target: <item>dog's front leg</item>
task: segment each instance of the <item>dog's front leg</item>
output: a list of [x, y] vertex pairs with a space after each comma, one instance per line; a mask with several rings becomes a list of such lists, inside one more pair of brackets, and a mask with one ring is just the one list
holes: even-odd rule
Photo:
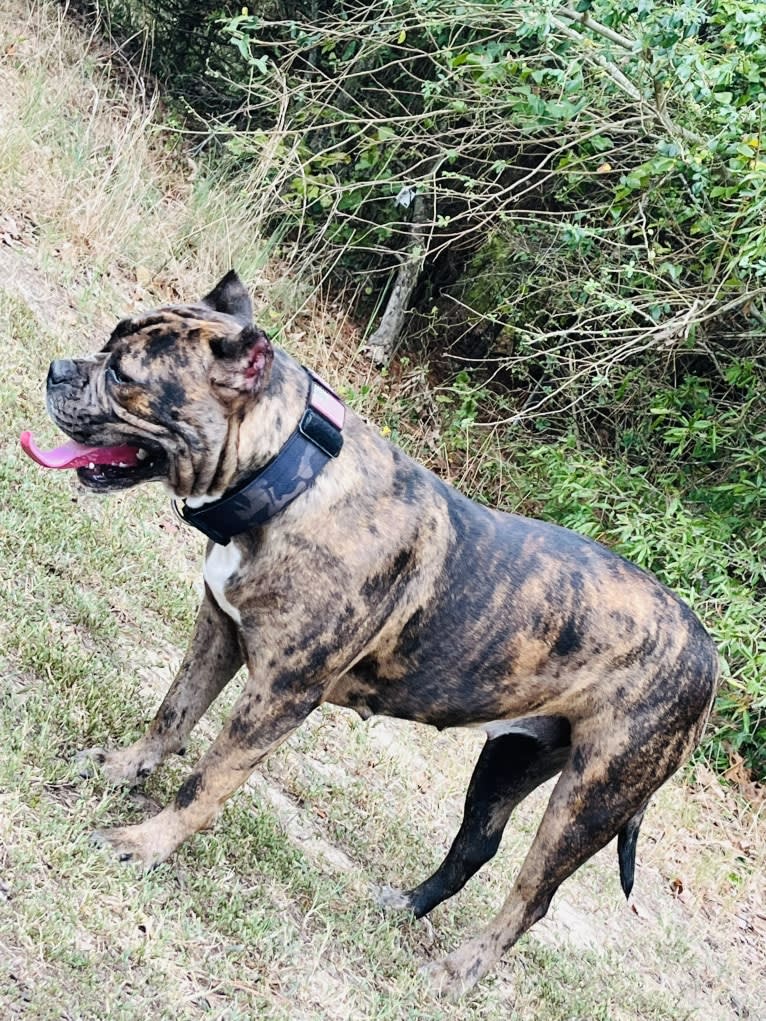
[[221, 611], [207, 590], [198, 613], [194, 632], [186, 654], [176, 676], [148, 730], [138, 741], [124, 748], [106, 751], [101, 748], [90, 748], [78, 755], [81, 773], [86, 776], [95, 764], [112, 783], [133, 784], [149, 775], [166, 757], [183, 749], [192, 730], [207, 709], [242, 664], [243, 658], [234, 623]]
[[179, 790], [172, 804], [142, 824], [96, 832], [96, 840], [110, 847], [120, 860], [134, 862], [148, 869], [165, 860], [187, 837], [210, 826], [229, 796], [244, 783], [258, 762], [279, 745], [309, 714], [322, 700], [323, 689], [320, 685], [274, 695], [251, 679], [238, 700], [230, 717], [219, 735]]

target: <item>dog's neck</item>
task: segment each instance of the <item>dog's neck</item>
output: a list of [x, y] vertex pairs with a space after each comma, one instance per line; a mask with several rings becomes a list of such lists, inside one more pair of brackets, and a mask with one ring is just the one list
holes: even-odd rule
[[284, 352], [275, 350], [269, 377], [263, 391], [238, 413], [231, 416], [229, 425], [215, 469], [208, 477], [198, 476], [191, 494], [185, 496], [189, 508], [197, 508], [221, 499], [229, 492], [236, 489], [276, 456], [300, 421], [306, 402], [308, 381], [305, 370]]
[[[263, 526], [309, 488], [328, 462], [339, 454], [343, 444], [344, 405], [336, 395], [321, 379], [283, 355], [274, 365], [277, 373], [272, 375], [251, 416], [258, 429], [251, 440], [244, 440], [244, 448], [250, 456], [238, 459], [248, 465], [235, 471], [233, 484], [226, 487], [220, 496], [188, 498], [179, 510], [182, 519], [197, 528], [215, 542], [225, 545], [242, 532]], [[248, 422], [245, 417], [237, 430], [237, 449], [242, 448]], [[270, 429], [263, 429], [263, 421], [272, 423]], [[218, 462], [225, 465], [225, 457]]]

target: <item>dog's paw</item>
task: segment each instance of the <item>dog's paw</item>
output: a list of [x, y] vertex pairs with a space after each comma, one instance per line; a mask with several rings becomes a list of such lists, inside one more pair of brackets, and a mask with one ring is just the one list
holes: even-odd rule
[[103, 764], [106, 758], [106, 751], [99, 747], [94, 747], [77, 752], [74, 762], [79, 778], [90, 779], [98, 775]]
[[109, 751], [99, 747], [93, 747], [79, 752], [75, 759], [75, 765], [79, 776], [83, 778], [104, 777], [109, 783], [119, 786], [132, 786], [140, 782], [150, 774], [153, 767], [146, 761], [145, 757], [139, 754], [131, 747]]
[[470, 990], [486, 973], [497, 959], [486, 940], [478, 936], [443, 958], [425, 965], [418, 971], [426, 979], [434, 994], [452, 1000], [457, 1000]]
[[450, 957], [439, 960], [422, 966], [419, 970], [419, 975], [424, 978], [434, 995], [454, 1001], [458, 1000], [474, 985], [476, 980], [470, 980], [451, 964]]
[[158, 837], [147, 823], [137, 825], [95, 830], [91, 837], [92, 845], [108, 850], [119, 862], [128, 863], [146, 871], [153, 869], [167, 858], [174, 848]]
[[403, 891], [388, 885], [374, 887], [374, 897], [378, 905], [387, 910], [401, 910], [412, 911], [412, 906], [410, 902], [409, 895]]

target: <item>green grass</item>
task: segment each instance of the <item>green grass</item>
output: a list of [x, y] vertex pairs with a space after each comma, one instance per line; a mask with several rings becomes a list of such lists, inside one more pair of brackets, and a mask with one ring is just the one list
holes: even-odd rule
[[[21, 454], [16, 436], [29, 426], [45, 444], [56, 440], [43, 408], [42, 389], [49, 358], [95, 348], [112, 319], [159, 294], [199, 294], [239, 247], [245, 209], [199, 180], [190, 186], [145, 110], [134, 110], [101, 54], [59, 20], [56, 8], [18, 6], [0, 17], [0, 46], [19, 55], [0, 69], [1, 147], [0, 198], [22, 229], [18, 245], [0, 247], [0, 416], [3, 423], [0, 483], [0, 1015], [37, 1021], [146, 1019], [374, 1019], [378, 1021], [503, 1018], [547, 1021], [735, 1018], [731, 997], [755, 1013], [766, 997], [756, 937], [749, 929], [764, 864], [753, 821], [737, 799], [721, 800], [718, 785], [672, 783], [647, 818], [639, 851], [638, 891], [649, 921], [627, 912], [619, 891], [614, 850], [610, 847], [564, 886], [560, 899], [578, 920], [574, 930], [554, 910], [477, 989], [456, 1007], [434, 1000], [418, 976], [418, 966], [453, 949], [496, 911], [526, 850], [544, 803], [541, 795], [519, 810], [496, 860], [427, 923], [386, 915], [374, 905], [372, 883], [416, 883], [437, 864], [454, 835], [479, 736], [382, 721], [364, 724], [350, 713], [323, 708], [266, 764], [250, 786], [232, 799], [213, 831], [193, 838], [172, 860], [147, 876], [117, 864], [89, 842], [93, 827], [144, 818], [171, 797], [190, 763], [211, 737], [233, 695], [227, 694], [202, 725], [188, 756], [164, 766], [141, 793], [111, 790], [98, 779], [78, 781], [71, 757], [82, 746], [127, 742], [141, 732], [174, 672], [196, 609], [202, 542], [179, 526], [157, 487], [102, 500], [78, 490], [68, 474], [41, 471]], [[309, 362], [355, 391], [357, 404], [416, 444], [405, 425], [423, 381], [414, 367], [396, 382], [373, 377], [353, 359], [353, 340], [342, 314], [312, 301], [302, 280], [284, 338]], [[290, 283], [250, 237], [242, 253], [274, 318], [290, 305]], [[74, 216], [86, 197], [98, 206], [75, 231]], [[688, 900], [673, 899], [668, 883], [682, 875]], [[35, 162], [43, 148], [47, 180], [35, 183]], [[117, 210], [112, 231], [88, 235]], [[136, 159], [131, 173], [113, 168], [120, 159]], [[179, 212], [177, 195], [196, 197]]]

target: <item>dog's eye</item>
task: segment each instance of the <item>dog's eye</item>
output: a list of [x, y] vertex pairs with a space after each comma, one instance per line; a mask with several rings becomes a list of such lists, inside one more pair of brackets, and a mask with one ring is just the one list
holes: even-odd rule
[[117, 365], [110, 363], [106, 369], [106, 375], [110, 382], [119, 385], [128, 384], [133, 381], [122, 373]]

